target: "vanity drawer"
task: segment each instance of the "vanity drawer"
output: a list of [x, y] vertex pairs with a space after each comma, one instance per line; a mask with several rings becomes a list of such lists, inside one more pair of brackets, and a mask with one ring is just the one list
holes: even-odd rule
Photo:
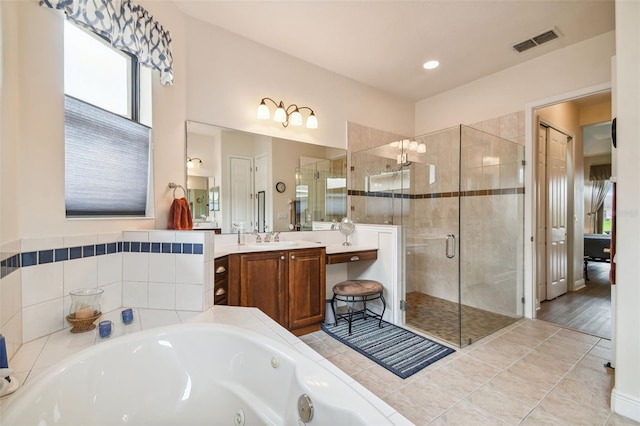
[[215, 260], [214, 265], [214, 304], [219, 305], [224, 305], [228, 304], [228, 255]]
[[326, 263], [329, 264], [346, 263], [367, 260], [377, 260], [377, 249], [373, 250], [369, 250], [349, 252], [341, 253], [327, 254], [326, 259]]

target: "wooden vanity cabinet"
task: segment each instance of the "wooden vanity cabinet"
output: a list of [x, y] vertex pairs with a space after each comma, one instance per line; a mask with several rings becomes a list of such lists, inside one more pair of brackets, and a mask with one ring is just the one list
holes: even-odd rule
[[324, 248], [313, 248], [282, 251], [269, 251], [229, 255], [229, 305], [256, 307], [283, 326], [298, 335], [318, 330], [320, 323], [324, 320], [325, 296], [326, 253]]

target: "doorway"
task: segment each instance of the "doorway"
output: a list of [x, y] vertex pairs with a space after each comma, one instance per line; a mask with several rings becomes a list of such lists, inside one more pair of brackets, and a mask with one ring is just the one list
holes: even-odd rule
[[[536, 164], [533, 179], [535, 214], [533, 222], [535, 233], [533, 276], [535, 303], [533, 317], [565, 327], [607, 338], [611, 336], [611, 309], [610, 286], [608, 280], [608, 263], [589, 262], [588, 271], [585, 267], [585, 234], [591, 233], [594, 225], [589, 214], [593, 208], [589, 205], [591, 197], [589, 170], [592, 163], [593, 146], [585, 128], [611, 120], [611, 95], [608, 89], [585, 94], [581, 97], [561, 100], [532, 109], [535, 124], [541, 122], [534, 148]], [[554, 131], [550, 130], [558, 123], [562, 127], [561, 133], [573, 135], [566, 150], [558, 149], [567, 153], [566, 196], [558, 199], [549, 193], [558, 184], [562, 187], [559, 176], [553, 176], [554, 172], [548, 169], [555, 167], [558, 175], [562, 175], [561, 166], [553, 163], [561, 160], [555, 155], [548, 159], [549, 153], [544, 152]], [[601, 143], [609, 149], [607, 160], [611, 163], [610, 144], [610, 126], [606, 126], [607, 132]], [[563, 259], [566, 266], [566, 290], [562, 279]], [[553, 216], [558, 214], [566, 219], [565, 229], [561, 226], [561, 219]], [[564, 243], [567, 252], [557, 244], [566, 235]], [[606, 215], [606, 209], [600, 209], [599, 215]], [[565, 201], [567, 213], [563, 214]]]

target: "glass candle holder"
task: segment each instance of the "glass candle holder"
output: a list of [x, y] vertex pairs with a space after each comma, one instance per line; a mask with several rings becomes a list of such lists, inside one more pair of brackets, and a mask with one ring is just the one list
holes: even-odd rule
[[71, 305], [69, 313], [69, 317], [73, 319], [85, 319], [94, 317], [100, 314], [100, 299], [104, 291], [103, 289], [97, 288], [87, 288], [85, 289], [79, 289], [70, 291], [71, 301]]

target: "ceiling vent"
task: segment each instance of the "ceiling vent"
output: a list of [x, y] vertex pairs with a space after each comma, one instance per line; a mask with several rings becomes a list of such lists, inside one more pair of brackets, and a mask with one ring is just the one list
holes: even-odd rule
[[559, 37], [559, 36], [555, 29], [551, 29], [529, 39], [523, 41], [514, 45], [513, 47], [517, 52], [522, 52], [547, 42], [555, 39]]

